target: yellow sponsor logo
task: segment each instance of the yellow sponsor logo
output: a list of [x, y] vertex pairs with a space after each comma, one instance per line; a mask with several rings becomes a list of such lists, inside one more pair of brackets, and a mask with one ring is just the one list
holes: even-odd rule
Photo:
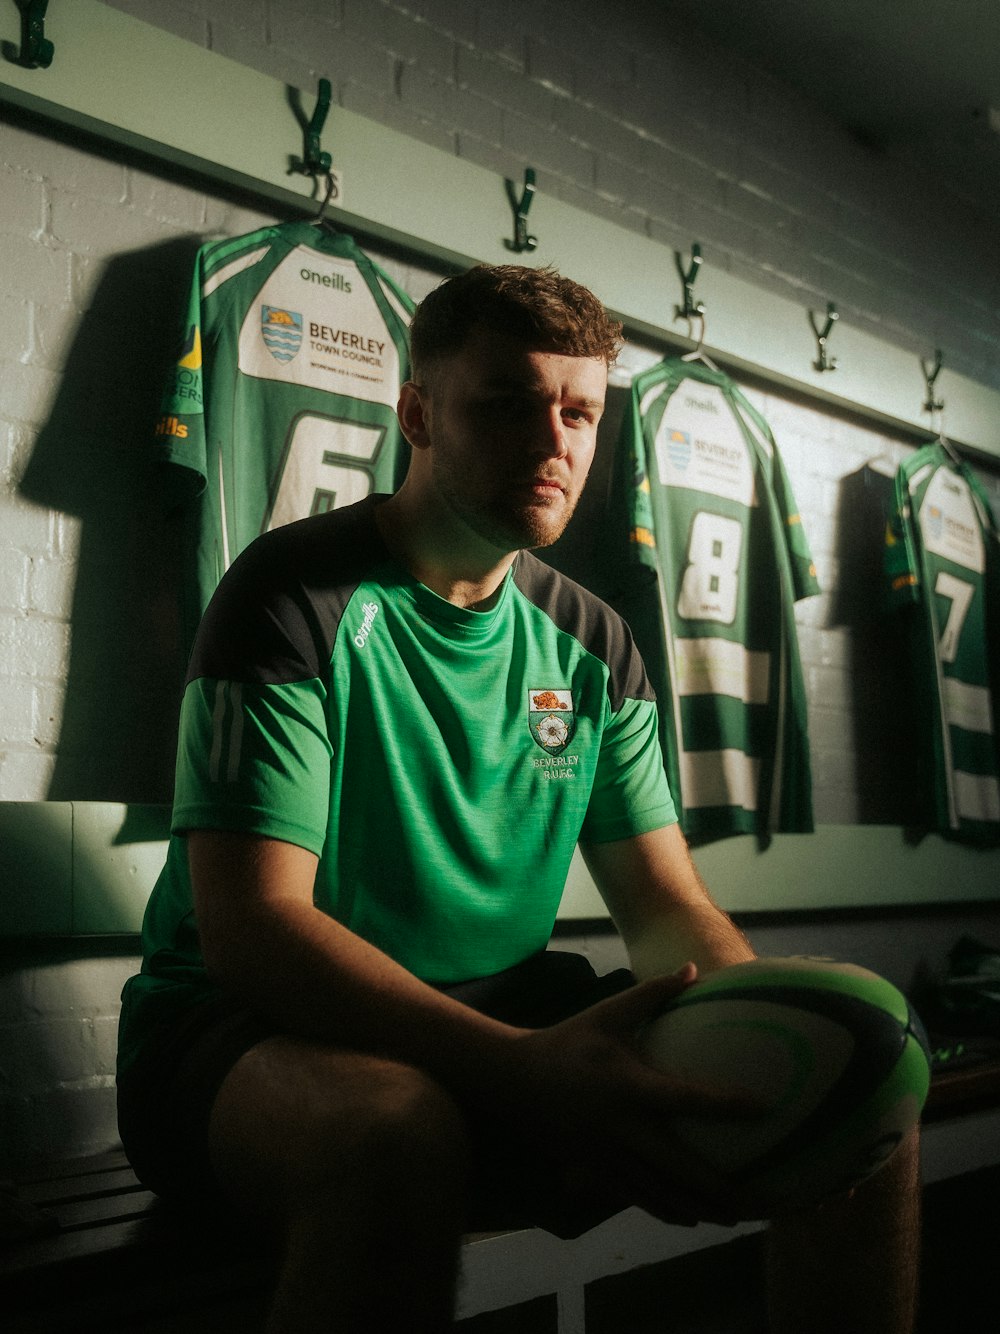
[[159, 436], [179, 438], [186, 438], [188, 434], [188, 428], [176, 415], [168, 415], [160, 418], [155, 427], [155, 434]]
[[178, 363], [180, 367], [189, 370], [199, 370], [202, 365], [202, 351], [200, 335], [200, 331], [196, 325], [192, 325], [189, 331], [188, 337]]

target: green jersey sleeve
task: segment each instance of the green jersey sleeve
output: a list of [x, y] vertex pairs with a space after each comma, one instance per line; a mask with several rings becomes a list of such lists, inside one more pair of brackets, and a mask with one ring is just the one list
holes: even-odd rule
[[303, 846], [320, 856], [326, 839], [329, 810], [329, 775], [332, 752], [325, 710], [326, 691], [320, 679], [262, 684], [199, 678], [188, 684], [182, 708], [172, 829], [177, 833], [202, 826], [256, 833]]
[[628, 699], [606, 730], [588, 810], [580, 836], [587, 842], [608, 842], [640, 834], [676, 822], [677, 817], [663, 763], [655, 704], [648, 700]]

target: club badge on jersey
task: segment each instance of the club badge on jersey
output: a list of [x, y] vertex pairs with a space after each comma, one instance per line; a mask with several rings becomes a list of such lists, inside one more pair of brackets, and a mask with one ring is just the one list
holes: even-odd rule
[[528, 724], [531, 735], [540, 748], [546, 753], [553, 756], [562, 754], [573, 738], [576, 726], [572, 691], [565, 689], [528, 690]]

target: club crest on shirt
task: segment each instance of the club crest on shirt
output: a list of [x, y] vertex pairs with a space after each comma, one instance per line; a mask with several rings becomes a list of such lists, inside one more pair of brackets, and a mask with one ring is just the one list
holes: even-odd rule
[[941, 507], [931, 504], [925, 508], [922, 516], [925, 528], [931, 537], [940, 538], [944, 528], [944, 517]]
[[261, 334], [266, 347], [273, 357], [280, 362], [288, 362], [294, 358], [301, 345], [303, 333], [303, 318], [300, 313], [282, 308], [277, 308], [264, 304], [261, 308]]
[[693, 447], [690, 434], [682, 430], [668, 428], [667, 437], [667, 451], [670, 461], [676, 469], [683, 471], [687, 469], [691, 461]]
[[546, 754], [559, 755], [573, 739], [576, 723], [572, 692], [565, 689], [533, 689], [528, 691], [528, 725], [531, 736]]

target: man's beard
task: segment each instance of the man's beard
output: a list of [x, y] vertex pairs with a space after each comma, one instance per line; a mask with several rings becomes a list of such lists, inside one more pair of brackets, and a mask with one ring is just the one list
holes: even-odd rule
[[543, 548], [554, 544], [564, 531], [575, 509], [575, 500], [571, 501], [564, 494], [550, 503], [526, 502], [519, 504], [503, 496], [473, 501], [449, 484], [443, 491], [456, 514], [478, 535], [504, 551]]
[[540, 548], [552, 545], [563, 533], [576, 507], [577, 497], [570, 498], [563, 490], [549, 502], [525, 496], [518, 500], [519, 484], [513, 480], [507, 488], [499, 482], [496, 495], [479, 498], [465, 484], [464, 477], [438, 454], [435, 465], [440, 494], [445, 498], [453, 512], [477, 535], [504, 551]]

